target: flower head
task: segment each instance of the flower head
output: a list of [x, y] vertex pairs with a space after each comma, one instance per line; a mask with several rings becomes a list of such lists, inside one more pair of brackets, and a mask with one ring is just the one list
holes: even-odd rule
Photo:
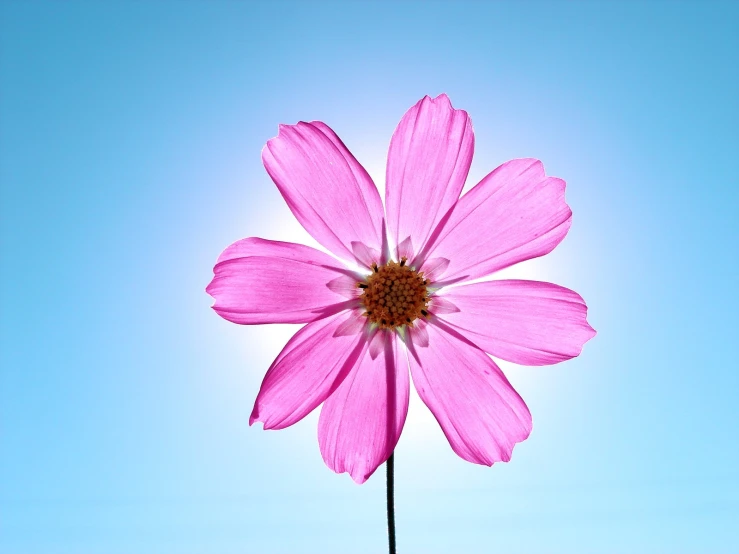
[[[318, 433], [322, 458], [334, 472], [348, 472], [356, 482], [362, 483], [393, 453], [407, 416], [410, 383], [409, 370], [419, 396], [435, 416], [455, 453], [467, 461], [486, 465], [509, 460], [515, 444], [526, 439], [531, 431], [531, 413], [490, 356], [525, 365], [547, 365], [575, 357], [595, 332], [586, 321], [587, 307], [578, 293], [550, 283], [516, 280], [468, 283], [519, 262], [547, 254], [564, 238], [571, 224], [571, 212], [564, 199], [565, 181], [546, 175], [538, 159], [516, 159], [502, 164], [460, 198], [472, 159], [475, 138], [468, 113], [453, 108], [447, 96], [424, 97], [404, 115], [391, 140], [387, 164], [385, 208], [369, 175], [327, 124], [316, 122], [280, 126], [278, 137], [269, 140], [262, 153], [264, 165], [300, 224], [335, 257], [303, 245], [247, 237], [231, 245], [220, 255], [207, 291], [215, 299], [214, 310], [225, 319], [239, 324], [306, 323], [285, 346], [266, 373], [249, 421], [261, 421], [267, 430], [291, 426], [322, 404]], [[361, 266], [362, 273], [347, 266]]]

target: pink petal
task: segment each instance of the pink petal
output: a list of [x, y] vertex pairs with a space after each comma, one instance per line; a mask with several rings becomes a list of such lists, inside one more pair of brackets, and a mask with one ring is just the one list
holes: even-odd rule
[[392, 138], [388, 156], [386, 180], [386, 202], [389, 230], [397, 245], [403, 245], [401, 250], [396, 250], [397, 257], [406, 256], [411, 260], [418, 253], [437, 224], [458, 199], [470, 168], [474, 149], [474, 135], [470, 118], [464, 110], [454, 110], [447, 95], [443, 94], [434, 99], [426, 96], [405, 113]]
[[363, 257], [369, 251], [380, 256], [383, 249], [383, 211], [381, 199], [373, 181], [333, 131], [326, 125], [320, 122], [300, 122], [295, 125], [280, 125], [278, 136], [268, 141], [262, 152], [263, 163], [295, 216], [307, 231], [322, 245], [338, 256], [368, 266], [373, 262], [383, 262], [378, 258], [369, 263]]
[[435, 232], [424, 254], [424, 259], [447, 258], [450, 262], [443, 275], [443, 281], [452, 282], [482, 277], [519, 262], [547, 254], [564, 238], [571, 224], [571, 211], [564, 198], [565, 182], [560, 179], [546, 176], [541, 162], [533, 159], [516, 159], [499, 166], [459, 200], [449, 217]]
[[264, 422], [264, 429], [282, 429], [299, 421], [326, 399], [339, 385], [356, 364], [360, 356], [366, 349], [368, 335], [366, 324], [356, 329], [354, 333], [338, 332], [340, 328], [347, 329], [346, 323], [363, 319], [357, 311], [341, 313], [327, 319], [308, 324], [292, 337], [270, 367], [263, 381], [250, 418], [250, 426], [256, 421]]
[[566, 288], [549, 283], [518, 280], [501, 280], [478, 283], [445, 289], [442, 298], [457, 307], [458, 311], [446, 312], [439, 316], [479, 347], [492, 355], [508, 361], [524, 365], [544, 365], [556, 363], [579, 355], [585, 342], [594, 336], [595, 332], [587, 321], [587, 307], [580, 295]]
[[216, 300], [212, 308], [225, 319], [241, 324], [286, 323], [302, 323], [317, 320], [358, 304], [359, 290], [352, 299], [350, 293], [351, 281], [355, 284], [362, 279], [340, 266], [332, 257], [315, 249], [304, 245], [253, 238], [247, 238], [232, 244], [220, 256], [214, 268], [214, 277], [205, 290]]
[[477, 348], [455, 331], [437, 320], [426, 326], [429, 337], [428, 345], [424, 347], [415, 340], [415, 329], [410, 329], [408, 344], [410, 367], [415, 387], [421, 398], [435, 416], [455, 453], [467, 461], [490, 466], [497, 461], [509, 461], [514, 446], [528, 437], [532, 425], [530, 413], [524, 402], [512, 387], [496, 364], [481, 350]]
[[[318, 430], [321, 453], [327, 466], [337, 473], [348, 472], [356, 483], [363, 483], [392, 453], [399, 439], [407, 414], [409, 398], [409, 379], [406, 361], [399, 351], [395, 332], [379, 331], [374, 335], [372, 347], [365, 349], [356, 367], [324, 404], [321, 411]], [[376, 340], [380, 347], [375, 347]]]

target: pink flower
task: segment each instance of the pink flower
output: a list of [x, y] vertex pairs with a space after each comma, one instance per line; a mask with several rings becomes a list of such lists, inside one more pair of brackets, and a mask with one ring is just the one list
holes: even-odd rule
[[419, 396], [435, 416], [455, 453], [465, 460], [486, 465], [509, 460], [515, 444], [528, 438], [532, 424], [527, 406], [489, 355], [523, 365], [547, 365], [574, 358], [595, 332], [586, 321], [587, 307], [578, 293], [550, 283], [518, 280], [501, 280], [464, 284], [522, 261], [548, 254], [564, 237], [571, 226], [571, 211], [564, 199], [565, 181], [545, 175], [541, 161], [517, 158], [501, 165], [460, 198], [473, 156], [474, 134], [468, 113], [453, 108], [444, 94], [434, 99], [425, 96], [404, 115], [391, 140], [387, 164], [385, 208], [369, 175], [327, 124], [316, 122], [280, 126], [278, 136], [268, 141], [262, 153], [264, 165], [298, 221], [326, 250], [364, 271], [353, 271], [331, 256], [307, 246], [248, 237], [233, 244], [220, 255], [207, 291], [215, 300], [214, 309], [221, 317], [238, 324], [307, 323], [286, 345], [266, 373], [249, 422], [261, 421], [266, 429], [281, 429], [296, 423], [322, 403], [317, 436], [324, 461], [335, 473], [347, 472], [361, 484], [393, 453], [405, 422], [409, 400], [409, 369]]

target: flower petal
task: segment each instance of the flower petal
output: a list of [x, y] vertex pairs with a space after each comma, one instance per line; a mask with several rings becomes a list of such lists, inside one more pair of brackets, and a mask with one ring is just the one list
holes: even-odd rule
[[470, 168], [474, 149], [474, 135], [470, 118], [464, 110], [454, 110], [448, 97], [443, 94], [434, 99], [426, 96], [406, 112], [392, 137], [388, 156], [386, 180], [386, 202], [389, 231], [396, 245], [403, 245], [402, 252], [396, 249], [396, 257], [406, 256], [411, 260], [418, 253], [437, 224], [458, 199]]
[[338, 314], [324, 320], [308, 324], [292, 337], [270, 367], [263, 381], [250, 418], [250, 425], [257, 421], [264, 422], [264, 429], [280, 429], [290, 426], [303, 418], [328, 397], [339, 385], [358, 361], [360, 355], [366, 350], [367, 338], [366, 325], [352, 333], [338, 332], [341, 327], [347, 328], [347, 322], [363, 319], [357, 310]]
[[579, 355], [585, 342], [594, 336], [595, 332], [587, 321], [587, 306], [580, 295], [568, 289], [551, 283], [517, 280], [499, 280], [465, 285], [444, 290], [442, 298], [457, 307], [458, 311], [444, 313], [440, 317], [457, 329], [463, 335], [489, 354], [514, 363], [531, 366], [553, 364]]
[[[365, 349], [358, 364], [323, 405], [319, 420], [318, 433], [321, 452], [326, 465], [337, 473], [348, 472], [356, 483], [363, 483], [392, 453], [399, 439], [407, 414], [409, 398], [409, 379], [406, 361], [399, 351], [395, 333], [387, 331], [377, 331], [373, 338], [373, 347]], [[379, 348], [374, 347], [376, 341], [380, 343]]]
[[482, 277], [519, 262], [547, 254], [563, 239], [571, 225], [571, 211], [564, 198], [565, 182], [560, 179], [546, 176], [541, 162], [533, 159], [516, 159], [499, 166], [459, 200], [447, 219], [437, 228], [422, 259], [447, 258], [450, 262], [443, 275], [443, 281], [454, 282]]
[[496, 364], [482, 351], [437, 319], [425, 327], [430, 337], [427, 347], [420, 346], [414, 337], [415, 329], [409, 329], [407, 340], [411, 373], [418, 394], [435, 416], [455, 453], [467, 461], [490, 466], [497, 461], [509, 461], [515, 444], [526, 439], [531, 431], [531, 416], [524, 402], [512, 387]]
[[364, 254], [367, 250], [380, 254], [383, 250], [384, 221], [382, 203], [376, 187], [364, 168], [360, 165], [334, 132], [322, 122], [300, 122], [295, 125], [280, 125], [278, 136], [268, 141], [262, 152], [262, 158], [266, 169], [280, 191], [294, 215], [307, 231], [322, 245], [341, 258], [359, 262], [368, 267], [367, 260], [355, 258], [355, 250]]
[[304, 245], [253, 238], [247, 238], [232, 244], [220, 256], [214, 268], [214, 277], [205, 290], [216, 300], [212, 308], [225, 319], [241, 324], [286, 323], [301, 323], [314, 321], [354, 306], [358, 303], [359, 289], [354, 298], [348, 298], [349, 290], [348, 284], [353, 277], [355, 284], [361, 280], [361, 276], [355, 276], [348, 270], [343, 268], [330, 256], [313, 248]]

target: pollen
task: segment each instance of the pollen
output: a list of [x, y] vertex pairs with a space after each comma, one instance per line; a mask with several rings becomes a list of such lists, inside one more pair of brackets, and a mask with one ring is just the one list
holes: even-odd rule
[[404, 325], [412, 326], [414, 320], [420, 317], [428, 318], [428, 298], [427, 282], [422, 273], [417, 272], [406, 264], [406, 259], [402, 258], [400, 262], [391, 261], [382, 266], [373, 265], [373, 271], [364, 281], [357, 284], [358, 288], [363, 290], [360, 300], [366, 311], [365, 314], [371, 322], [382, 328], [395, 328]]

